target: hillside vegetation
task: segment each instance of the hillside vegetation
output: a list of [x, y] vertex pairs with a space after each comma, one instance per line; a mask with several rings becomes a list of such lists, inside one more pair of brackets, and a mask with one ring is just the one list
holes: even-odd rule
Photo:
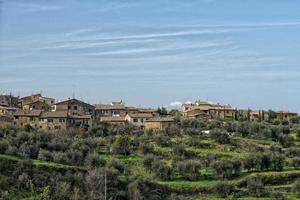
[[[67, 199], [75, 200], [80, 199], [103, 200], [107, 199], [122, 200], [166, 200], [235, 199], [296, 199], [300, 197], [300, 124], [297, 119], [290, 122], [280, 122], [218, 121], [204, 122], [200, 120], [178, 120], [177, 125], [160, 132], [152, 131], [145, 131], [130, 125], [119, 126], [102, 123], [95, 124], [87, 133], [71, 130], [64, 132], [47, 132], [29, 127], [17, 127], [11, 126], [0, 129], [0, 199], [22, 199], [26, 200]], [[210, 130], [209, 134], [204, 134], [203, 130]]]

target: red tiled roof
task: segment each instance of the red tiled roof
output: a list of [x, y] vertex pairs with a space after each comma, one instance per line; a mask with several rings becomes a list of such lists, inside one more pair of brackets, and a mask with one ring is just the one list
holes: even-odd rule
[[67, 118], [68, 116], [68, 111], [55, 111], [53, 112], [43, 112], [41, 116], [41, 118]]
[[67, 99], [69, 100], [65, 100], [60, 102], [58, 102], [53, 105], [65, 104], [69, 104], [73, 102], [77, 102], [77, 103], [85, 105], [89, 107], [93, 107], [94, 109], [94, 106], [90, 104], [84, 102], [77, 99]]
[[128, 115], [132, 118], [150, 118], [154, 116], [150, 113], [129, 113]]
[[26, 111], [26, 112], [22, 110], [18, 111], [13, 115], [16, 116], [22, 116], [35, 117], [33, 116], [37, 117], [41, 115], [42, 111], [40, 110], [36, 110]]

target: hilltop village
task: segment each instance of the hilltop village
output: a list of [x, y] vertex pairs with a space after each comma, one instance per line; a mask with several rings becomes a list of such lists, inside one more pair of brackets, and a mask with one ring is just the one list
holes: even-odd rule
[[225, 104], [212, 103], [200, 100], [183, 104], [177, 109], [169, 110], [162, 107], [156, 109], [128, 106], [122, 101], [116, 101], [106, 104], [91, 104], [75, 98], [60, 101], [38, 94], [23, 97], [16, 97], [12, 95], [0, 95], [0, 199], [30, 199], [77, 200], [81, 199], [96, 200], [114, 199], [127, 200], [140, 200], [144, 199], [163, 200], [265, 199], [300, 199], [300, 117], [295, 113], [287, 111], [241, 109]]
[[226, 120], [268, 121], [272, 119], [282, 121], [290, 121], [297, 117], [297, 113], [286, 111], [258, 110], [244, 109], [239, 109], [235, 108], [230, 105], [213, 104], [205, 101], [197, 101], [194, 103], [183, 104], [180, 111], [170, 112], [163, 108], [157, 110], [146, 108], [141, 108], [129, 106], [125, 106], [122, 101], [118, 101], [107, 104], [89, 104], [74, 98], [58, 102], [53, 98], [45, 97], [40, 94], [35, 94], [23, 97], [19, 97], [4, 94], [0, 96], [0, 125], [13, 124], [21, 126], [29, 126], [49, 130], [65, 130], [71, 128], [88, 129], [94, 122], [105, 122], [118, 125], [129, 123], [144, 129], [156, 129], [161, 130], [175, 123], [178, 118], [194, 119], [199, 118], [203, 120], [211, 120], [215, 119]]

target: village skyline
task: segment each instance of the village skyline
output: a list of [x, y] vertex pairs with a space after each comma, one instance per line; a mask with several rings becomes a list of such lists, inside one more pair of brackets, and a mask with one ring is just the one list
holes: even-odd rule
[[71, 96], [60, 98], [48, 95], [44, 95], [44, 91], [41, 91], [37, 92], [33, 92], [28, 94], [22, 95], [15, 95], [14, 93], [10, 92], [4, 92], [0, 93], [0, 96], [9, 96], [16, 97], [21, 99], [25, 97], [31, 96], [38, 95], [44, 96], [52, 99], [57, 103], [72, 99], [77, 99], [83, 102], [85, 102], [92, 105], [109, 105], [113, 103], [111, 102], [122, 102], [123, 105], [129, 106], [133, 106], [141, 108], [154, 109], [161, 108], [165, 108], [168, 110], [176, 110], [180, 111], [184, 105], [193, 104], [196, 102], [206, 102], [213, 105], [228, 105], [235, 109], [239, 109], [246, 110], [248, 109], [253, 110], [265, 110], [284, 111], [296, 113], [300, 114], [300, 111], [293, 110], [287, 109], [283, 107], [279, 108], [269, 107], [250, 107], [252, 106], [239, 107], [229, 102], [219, 101], [213, 101], [203, 98], [192, 99], [184, 101], [174, 101], [167, 104], [154, 105], [143, 105], [142, 101], [140, 104], [135, 104], [128, 102], [121, 97], [119, 98], [112, 99], [106, 98], [105, 101], [101, 99], [99, 99], [95, 101], [88, 101], [89, 97], [79, 97], [74, 93], [73, 92]]
[[188, 102], [181, 105], [179, 110], [168, 110], [164, 107], [160, 107], [156, 109], [142, 107], [138, 107], [126, 104], [121, 100], [103, 104], [91, 104], [72, 97], [62, 101], [58, 101], [52, 97], [43, 96], [41, 93], [37, 93], [22, 97], [4, 94], [0, 95], [0, 126], [13, 125], [28, 127], [32, 127], [40, 129], [57, 131], [61, 130], [76, 129], [87, 130], [97, 123], [106, 123], [120, 125], [130, 124], [143, 129], [148, 130], [152, 129], [159, 130], [163, 130], [182, 119], [189, 120], [199, 119], [206, 122], [214, 120], [233, 121], [249, 121], [283, 123], [294, 122], [298, 120], [298, 113], [282, 110], [267, 110], [263, 109], [255, 110], [249, 108], [245, 109], [236, 108], [228, 104], [213, 103], [201, 100], [197, 100], [194, 102]]

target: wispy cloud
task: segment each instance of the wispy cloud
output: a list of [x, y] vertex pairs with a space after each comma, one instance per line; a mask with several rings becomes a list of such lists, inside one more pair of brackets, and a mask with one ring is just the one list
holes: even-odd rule
[[43, 1], [39, 2], [39, 3], [31, 1], [24, 1], [20, 0], [16, 1], [17, 0], [11, 0], [13, 1], [8, 1], [7, 5], [8, 4], [10, 6], [16, 7], [20, 9], [24, 12], [24, 11], [27, 12], [45, 11], [53, 11], [62, 9], [62, 7], [57, 5], [46, 3]]
[[[192, 36], [210, 36], [233, 33], [234, 32], [255, 31], [286, 27], [300, 27], [300, 22], [294, 21], [296, 22], [285, 22], [263, 23], [255, 23], [233, 24], [205, 25], [197, 25], [173, 27], [167, 27], [163, 28], [159, 31], [152, 33], [131, 34], [127, 34], [112, 36], [101, 36], [98, 34], [99, 30], [89, 29], [80, 29], [65, 33], [63, 37], [53, 37], [54, 39], [44, 46], [43, 49], [81, 49], [94, 48], [99, 46], [126, 43], [124, 44], [133, 43], [142, 43], [151, 42], [155, 40], [159, 40], [163, 41], [169, 39], [182, 37], [181, 38]], [[60, 40], [56, 39], [60, 38]]]
[[[267, 22], [259, 22], [239, 23], [233, 23], [213, 24], [189, 24], [177, 26], [171, 25], [167, 27], [173, 28], [172, 27], [191, 28], [235, 28], [237, 31], [241, 29], [238, 28], [253, 28], [254, 31], [255, 30], [257, 30], [257, 28], [266, 28], [287, 27], [300, 26], [300, 20], [296, 21], [287, 21]], [[252, 30], [253, 29], [245, 29], [246, 30]]]
[[156, 47], [141, 48], [117, 50], [88, 53], [87, 53], [83, 55], [96, 56], [108, 56], [127, 55], [132, 55], [136, 56], [140, 54], [146, 56], [153, 53], [164, 54], [164, 53], [171, 54], [177, 54], [182, 52], [180, 51], [189, 51], [199, 49], [205, 49], [213, 47], [219, 47], [222, 45], [228, 45], [228, 43], [221, 43], [205, 42], [207, 43], [191, 44], [183, 44], [179, 46], [175, 45], [168, 45], [166, 46], [164, 45]]

